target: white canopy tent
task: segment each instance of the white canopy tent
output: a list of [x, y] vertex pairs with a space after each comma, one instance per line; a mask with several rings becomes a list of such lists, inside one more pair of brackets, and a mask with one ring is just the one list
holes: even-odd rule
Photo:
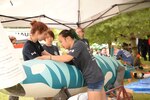
[[48, 24], [50, 27], [61, 28], [75, 28], [78, 26], [80, 26], [84, 28], [92, 25], [99, 22], [121, 13], [135, 10], [150, 7], [150, 0], [0, 0], [0, 20], [4, 27], [30, 27], [29, 21], [30, 22], [33, 20], [38, 20]]

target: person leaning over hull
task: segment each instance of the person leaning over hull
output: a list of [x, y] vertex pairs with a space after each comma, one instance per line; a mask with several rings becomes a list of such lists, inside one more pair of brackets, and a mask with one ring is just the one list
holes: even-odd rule
[[50, 55], [47, 51], [43, 49], [43, 48], [39, 42], [40, 41], [44, 40], [47, 33], [48, 28], [45, 24], [41, 22], [33, 21], [32, 23], [31, 21], [32, 29], [31, 27], [30, 37], [26, 42], [24, 45], [23, 50], [23, 57], [25, 61], [28, 60], [30, 60], [36, 58], [44, 59], [44, 56], [42, 55]]
[[[34, 21], [32, 22], [31, 23], [31, 27], [32, 25], [31, 29], [30, 36], [29, 40], [27, 40], [23, 48], [23, 53], [22, 51], [23, 55], [24, 61], [30, 60], [32, 59], [36, 59], [34, 58], [39, 59], [46, 59], [45, 56], [42, 55], [50, 55], [47, 51], [43, 49], [43, 48], [39, 42], [40, 41], [44, 40], [47, 33], [48, 28], [45, 24], [41, 22]], [[42, 100], [40, 99], [44, 100], [47, 100], [47, 98], [35, 98], [35, 100]]]
[[79, 66], [78, 68], [80, 69], [87, 84], [88, 90], [88, 100], [106, 100], [106, 95], [104, 91], [103, 84], [104, 86], [104, 77], [102, 73], [102, 71], [99, 67], [97, 63], [95, 58], [89, 53], [88, 48], [85, 43], [84, 43], [80, 40], [76, 40], [77, 34], [72, 30], [64, 30], [60, 32], [59, 36], [59, 40], [63, 48], [68, 49], [69, 51], [69, 53], [65, 55], [57, 56], [52, 55], [48, 56], [45, 56], [46, 59], [46, 57], [49, 58], [51, 60], [53, 60], [61, 62], [68, 62], [72, 60], [75, 66]]

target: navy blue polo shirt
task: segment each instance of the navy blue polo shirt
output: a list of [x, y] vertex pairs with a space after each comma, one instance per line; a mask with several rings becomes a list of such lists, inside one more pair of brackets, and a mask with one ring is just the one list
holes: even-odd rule
[[80, 39], [81, 41], [85, 43], [88, 47], [89, 49], [89, 43], [88, 39], [82, 38], [84, 39]]
[[49, 46], [45, 45], [43, 45], [43, 49], [47, 51], [49, 53], [53, 55], [60, 55], [59, 52], [58, 47], [53, 45]]
[[24, 61], [33, 59], [37, 57], [42, 56], [42, 53], [44, 50], [40, 43], [38, 41], [35, 43], [29, 40], [25, 43], [23, 50], [22, 54], [23, 52], [23, 55]]
[[72, 60], [74, 65], [80, 69], [83, 74], [83, 76], [87, 83], [95, 83], [99, 81], [103, 81], [104, 79], [104, 75], [103, 77], [102, 71], [99, 67], [94, 56], [90, 54], [88, 49], [87, 45], [80, 40], [78, 40], [72, 45], [74, 46], [70, 49], [68, 54], [72, 56], [73, 56], [73, 60]]

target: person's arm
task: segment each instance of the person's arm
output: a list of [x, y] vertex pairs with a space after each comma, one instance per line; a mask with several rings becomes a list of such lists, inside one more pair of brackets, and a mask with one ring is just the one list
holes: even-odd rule
[[38, 41], [38, 43], [40, 47], [41, 54], [42, 56], [45, 55], [50, 55], [50, 53], [49, 53], [45, 50], [44, 49], [40, 43]]
[[[24, 47], [23, 51], [23, 55], [27, 57], [31, 60], [32, 59], [36, 59], [49, 60], [50, 59], [50, 55], [52, 54], [47, 53], [47, 57], [46, 55], [44, 56], [39, 55], [35, 50], [33, 47], [34, 46], [28, 45], [25, 47]], [[45, 51], [44, 49], [43, 53]]]
[[42, 55], [50, 55], [52, 54], [48, 53], [45, 49], [42, 53]]
[[[24, 46], [23, 52], [23, 56], [28, 57], [29, 60], [30, 58], [30, 60], [35, 58], [39, 56], [40, 56], [35, 50], [34, 52], [34, 48], [32, 46], [28, 45], [25, 47]], [[25, 60], [25, 59], [24, 58], [24, 60]]]
[[[48, 56], [46, 54], [44, 58], [41, 59], [47, 59], [50, 58], [48, 59], [53, 60], [61, 62], [68, 62], [72, 60], [74, 58], [78, 58], [78, 57], [80, 54], [84, 46], [82, 46], [82, 45], [79, 41], [73, 48], [72, 47], [70, 51], [69, 49], [69, 53], [65, 55], [59, 56], [52, 55]], [[83, 44], [85, 45], [84, 42]]]
[[68, 62], [72, 60], [73, 58], [73, 56], [69, 55], [56, 56], [54, 55], [45, 55], [37, 57], [37, 59], [46, 60], [52, 60], [60, 62]]
[[118, 52], [116, 56], [117, 60], [118, 60], [122, 59], [121, 54], [122, 56], [122, 51], [121, 50], [119, 51]]
[[51, 60], [53, 60], [61, 62], [67, 62], [71, 61], [74, 57], [70, 55], [55, 56], [53, 54], [51, 57]]
[[56, 50], [58, 55], [60, 55], [58, 47], [56, 45]]
[[46, 60], [50, 60], [51, 59], [51, 55], [42, 55], [44, 56], [39, 56], [34, 59], [37, 59]]
[[[74, 59], [75, 58], [77, 58], [81, 52], [83, 47], [82, 47], [80, 43], [77, 44], [70, 50], [68, 54], [59, 56], [51, 55], [49, 56], [50, 60], [52, 60], [62, 62], [68, 62]], [[46, 56], [45, 58], [47, 58]]]

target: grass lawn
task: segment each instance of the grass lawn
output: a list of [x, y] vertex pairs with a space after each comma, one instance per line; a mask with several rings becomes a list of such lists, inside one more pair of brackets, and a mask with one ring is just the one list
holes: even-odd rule
[[140, 94], [134, 93], [133, 96], [134, 100], [150, 100], [150, 94]]
[[[0, 100], [8, 100], [8, 95], [1, 93], [0, 94]], [[20, 99], [18, 100], [35, 100], [32, 98], [24, 97], [20, 97]]]
[[[150, 94], [139, 94], [135, 93], [133, 94], [134, 100], [150, 100]], [[142, 63], [144, 64], [143, 68], [144, 66], [144, 71], [150, 71], [150, 61], [143, 61], [143, 60], [142, 58]], [[0, 100], [8, 100], [8, 95], [6, 95], [2, 93], [0, 93]], [[19, 100], [35, 100], [32, 98], [22, 97], [21, 96]], [[132, 80], [132, 82], [137, 81], [136, 79], [134, 80]], [[128, 84], [126, 80], [125, 83], [126, 84]]]

